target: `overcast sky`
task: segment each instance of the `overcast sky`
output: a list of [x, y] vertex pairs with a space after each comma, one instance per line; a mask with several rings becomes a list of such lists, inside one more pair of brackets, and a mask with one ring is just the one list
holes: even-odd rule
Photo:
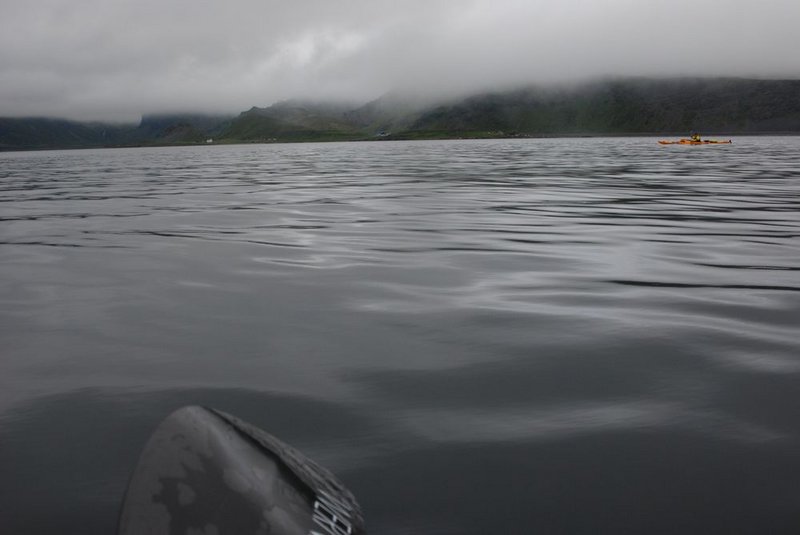
[[480, 90], [525, 83], [544, 83], [606, 75], [727, 75], [800, 78], [800, 0], [225, 0], [0, 0], [0, 116], [43, 115], [82, 119], [137, 120], [142, 113], [201, 110], [219, 112], [236, 112], [293, 97], [330, 98], [367, 101], [393, 89], [413, 89], [423, 92]]

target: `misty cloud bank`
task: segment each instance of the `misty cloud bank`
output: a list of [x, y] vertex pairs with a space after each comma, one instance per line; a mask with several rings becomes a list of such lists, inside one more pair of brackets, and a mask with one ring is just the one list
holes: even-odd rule
[[795, 0], [693, 0], [564, 0], [559, 2], [531, 0], [411, 1], [369, 0], [306, 0], [294, 2], [271, 0], [233, 0], [223, 3], [139, 0], [5, 0], [0, 21], [0, 116], [56, 116], [86, 120], [137, 120], [142, 113], [181, 111], [234, 112], [288, 98], [320, 98], [362, 102], [392, 90], [429, 94], [463, 93], [526, 84], [581, 80], [602, 75], [800, 77], [800, 45], [800, 3]]

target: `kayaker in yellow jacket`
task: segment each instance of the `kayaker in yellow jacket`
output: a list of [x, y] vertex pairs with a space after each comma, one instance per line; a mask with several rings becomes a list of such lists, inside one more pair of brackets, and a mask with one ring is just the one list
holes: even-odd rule
[[700, 134], [696, 133], [692, 133], [691, 136], [691, 140], [694, 141], [698, 142], [701, 141], [701, 137]]

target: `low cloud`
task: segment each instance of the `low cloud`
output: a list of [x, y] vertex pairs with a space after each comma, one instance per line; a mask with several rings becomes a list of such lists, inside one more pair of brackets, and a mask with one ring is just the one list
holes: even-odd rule
[[6, 0], [0, 20], [0, 116], [47, 115], [81, 119], [136, 120], [143, 113], [178, 111], [234, 112], [288, 98], [328, 98], [361, 102], [395, 89], [426, 93], [466, 92], [531, 83], [579, 80], [604, 75], [670, 76], [674, 75], [783, 77], [800, 77], [800, 34], [796, 30], [800, 6], [795, 0], [729, 1], [565, 0], [561, 2], [524, 0], [419, 1], [359, 0], [306, 0], [295, 2], [244, 0], [209, 4], [179, 0], [166, 3], [147, 0]]

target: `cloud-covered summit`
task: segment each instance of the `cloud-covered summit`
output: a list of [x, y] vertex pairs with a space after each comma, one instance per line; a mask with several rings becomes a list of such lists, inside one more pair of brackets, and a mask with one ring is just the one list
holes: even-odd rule
[[800, 74], [800, 33], [796, 32], [800, 3], [793, 0], [740, 1], [565, 0], [561, 2], [530, 0], [409, 1], [371, 0], [304, 0], [296, 2], [241, 0], [222, 3], [181, 0], [158, 2], [151, 0], [6, 0], [0, 20], [0, 116], [48, 115], [82, 119], [133, 120], [143, 113], [191, 110], [230, 112], [294, 97], [365, 101], [390, 90], [409, 89], [423, 93], [467, 92], [530, 83], [578, 80], [601, 75], [732, 75], [797, 78]]

